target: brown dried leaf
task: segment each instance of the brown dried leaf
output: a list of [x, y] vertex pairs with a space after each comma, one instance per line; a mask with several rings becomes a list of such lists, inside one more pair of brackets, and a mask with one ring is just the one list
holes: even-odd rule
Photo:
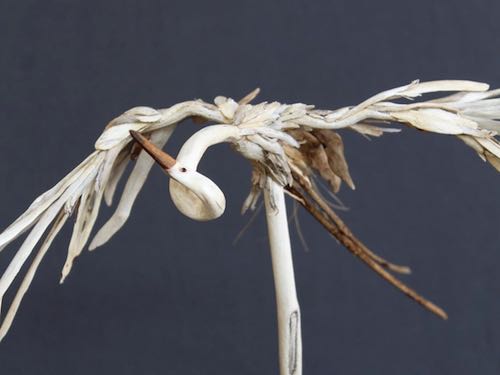
[[[334, 192], [338, 192], [341, 184], [341, 177], [334, 173], [329, 162], [329, 158], [326, 149], [317, 137], [313, 134], [305, 130], [297, 130], [299, 129], [290, 131], [291, 134], [301, 145], [299, 150], [302, 156], [302, 159], [305, 165], [317, 172], [324, 180], [328, 182], [331, 188]], [[306, 171], [303, 171], [306, 175], [311, 174]]]
[[331, 171], [342, 179], [350, 188], [354, 190], [355, 186], [349, 172], [349, 169], [344, 154], [344, 148], [342, 140], [339, 134], [331, 130], [326, 130], [321, 129], [317, 130], [314, 130], [313, 133], [325, 148], [326, 153]]

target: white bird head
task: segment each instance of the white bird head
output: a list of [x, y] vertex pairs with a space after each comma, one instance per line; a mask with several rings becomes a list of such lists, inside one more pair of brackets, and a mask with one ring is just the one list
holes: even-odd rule
[[172, 157], [160, 149], [138, 132], [131, 131], [131, 135], [146, 152], [153, 157], [158, 164], [171, 178], [169, 185], [170, 193], [172, 200], [181, 213], [192, 219], [200, 221], [206, 221], [215, 219], [219, 217], [224, 213], [226, 204], [225, 196], [218, 186], [210, 179], [195, 170], [197, 169], [182, 160], [177, 160]]

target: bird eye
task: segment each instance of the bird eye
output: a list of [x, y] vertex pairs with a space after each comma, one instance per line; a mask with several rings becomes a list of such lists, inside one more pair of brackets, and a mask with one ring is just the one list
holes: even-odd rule
[[181, 170], [179, 171], [183, 172], [187, 172], [187, 169], [184, 167], [183, 167], [179, 169]]

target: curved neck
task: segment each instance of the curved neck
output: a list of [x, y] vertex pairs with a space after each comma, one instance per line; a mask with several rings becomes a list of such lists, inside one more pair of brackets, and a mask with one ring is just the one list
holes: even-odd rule
[[191, 136], [183, 145], [177, 157], [177, 161], [183, 166], [196, 170], [200, 160], [207, 149], [212, 145], [228, 141], [239, 138], [240, 133], [238, 127], [234, 125], [211, 125], [200, 130]]

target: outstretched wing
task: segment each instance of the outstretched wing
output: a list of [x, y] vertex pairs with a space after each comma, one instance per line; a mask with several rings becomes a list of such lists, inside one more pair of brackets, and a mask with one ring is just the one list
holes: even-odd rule
[[[319, 111], [321, 121], [309, 121], [313, 127], [331, 129], [350, 128], [363, 134], [379, 136], [384, 132], [396, 130], [385, 127], [389, 123], [401, 123], [415, 128], [424, 131], [456, 136], [474, 149], [481, 158], [500, 171], [500, 144], [495, 137], [500, 131], [500, 89], [490, 90], [488, 84], [470, 81], [446, 80], [442, 81], [422, 82], [414, 81], [408, 85], [382, 92], [366, 100], [357, 106], [344, 108], [331, 112]], [[458, 91], [454, 94], [431, 100], [415, 102], [413, 100], [425, 94]], [[403, 101], [397, 103], [393, 100]]]
[[[198, 101], [189, 101], [161, 110], [145, 107], [135, 107], [110, 122], [95, 144], [95, 151], [51, 189], [39, 196], [22, 215], [0, 234], [0, 250], [25, 232], [30, 231], [25, 240], [0, 279], [0, 318], [3, 314], [1, 309], [3, 297], [45, 233], [46, 237], [25, 276], [0, 326], [0, 342], [10, 327], [22, 299], [28, 288], [41, 261], [52, 241], [64, 224], [69, 216], [76, 215], [66, 261], [62, 270], [61, 284], [71, 270], [75, 258], [80, 255], [89, 238], [97, 217], [103, 197], [107, 204], [111, 205], [116, 188], [134, 151], [132, 139], [129, 134], [131, 129], [144, 134], [159, 147], [163, 147], [175, 129], [176, 123], [188, 117], [194, 116], [213, 121], [224, 121], [224, 117], [217, 107]], [[91, 244], [90, 249], [94, 249], [108, 241], [126, 222], [136, 198], [143, 185], [154, 162], [149, 156], [141, 152], [125, 186], [122, 196], [114, 214], [98, 233]]]

